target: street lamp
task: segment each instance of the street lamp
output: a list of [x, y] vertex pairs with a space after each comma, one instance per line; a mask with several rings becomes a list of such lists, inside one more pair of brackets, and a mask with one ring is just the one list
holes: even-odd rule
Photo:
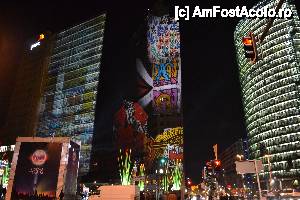
[[263, 156], [267, 158], [268, 165], [269, 175], [269, 180], [270, 192], [271, 190], [271, 186], [275, 184], [273, 183], [272, 185], [272, 181], [274, 181], [272, 178], [272, 173], [271, 169], [270, 156], [271, 155], [267, 154]]
[[237, 154], [236, 157], [238, 160], [238, 161], [242, 161], [244, 157], [245, 156], [241, 154]]

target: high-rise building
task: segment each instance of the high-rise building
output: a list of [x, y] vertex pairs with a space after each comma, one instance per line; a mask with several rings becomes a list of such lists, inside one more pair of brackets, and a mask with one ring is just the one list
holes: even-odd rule
[[26, 43], [22, 60], [21, 61], [16, 73], [15, 84], [11, 98], [5, 125], [1, 133], [2, 135], [0, 139], [2, 143], [9, 145], [15, 144], [16, 137], [21, 136], [34, 136], [39, 115], [38, 111], [41, 95], [42, 97], [42, 87], [43, 79], [49, 65], [52, 48], [52, 43], [53, 37], [51, 33], [44, 33]]
[[[256, 63], [251, 63], [249, 59], [245, 58], [244, 53], [242, 38], [246, 36], [251, 32], [256, 36], [260, 37], [264, 30], [268, 22], [268, 18], [256, 18], [242, 19], [238, 24], [234, 34], [237, 56], [245, 117], [249, 141], [250, 159], [262, 159], [264, 164], [263, 180], [268, 180], [270, 174], [286, 183], [286, 185], [290, 185], [292, 179], [300, 175], [300, 111], [299, 109], [300, 101], [300, 22], [295, 5], [292, 0], [288, 0], [283, 3], [282, 8], [290, 9], [294, 15], [290, 18], [284, 19], [276, 19], [261, 44], [257, 42], [258, 59]], [[263, 0], [253, 7], [255, 10], [263, 7], [274, 8], [278, 5], [279, 0]], [[268, 166], [268, 157], [270, 162]]]
[[180, 45], [180, 39], [179, 22], [175, 21], [172, 17], [167, 14], [160, 16], [149, 15], [146, 24], [146, 42], [136, 48], [146, 50], [146, 54], [138, 55], [136, 60], [138, 75], [139, 73], [139, 82], [144, 84], [139, 89], [141, 94], [138, 101], [144, 108], [149, 110], [150, 126], [149, 132], [152, 137], [162, 134], [166, 129], [182, 126], [182, 120], [181, 95], [182, 91], [181, 84], [181, 68]]
[[37, 131], [37, 135], [42, 137], [51, 136], [67, 136], [77, 140], [81, 141], [81, 149], [80, 168], [79, 172], [81, 175], [86, 174], [89, 170], [91, 149], [94, 131], [95, 111], [101, 61], [104, 29], [106, 15], [104, 14], [60, 32], [56, 36], [53, 51], [45, 80], [45, 84], [40, 113], [39, 125]]
[[243, 179], [242, 175], [237, 174], [236, 170], [235, 161], [239, 161], [248, 159], [248, 149], [247, 140], [245, 139], [240, 139], [234, 143], [224, 150], [224, 151], [220, 152], [219, 157], [221, 161], [222, 165], [222, 167], [224, 170], [224, 183], [227, 185], [231, 185], [232, 187], [243, 188], [243, 184], [247, 185], [246, 183], [250, 181], [246, 177]]

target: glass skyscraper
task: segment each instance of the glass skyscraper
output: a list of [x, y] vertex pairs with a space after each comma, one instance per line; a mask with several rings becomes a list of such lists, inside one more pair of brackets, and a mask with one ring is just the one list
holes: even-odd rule
[[81, 141], [80, 174], [86, 174], [89, 170], [90, 158], [94, 129], [95, 111], [97, 91], [98, 86], [100, 69], [105, 20], [105, 14], [65, 30], [57, 34], [47, 74], [44, 81], [44, 92], [41, 105], [40, 114], [40, 118], [37, 132], [37, 136], [48, 137], [66, 136]]
[[[262, 34], [268, 22], [267, 18], [260, 18], [244, 19], [239, 22], [234, 33], [235, 44], [237, 52], [237, 62], [239, 66], [239, 70], [246, 124], [248, 133], [249, 143], [250, 159], [263, 159], [265, 171], [261, 174], [266, 181], [270, 176], [269, 172], [271, 169], [271, 175], [282, 180], [289, 185], [292, 179], [300, 175], [300, 97], [300, 20], [295, 6], [291, 0], [284, 1], [282, 7], [291, 9], [294, 15], [288, 19], [276, 19], [262, 43], [257, 42], [258, 60], [256, 63], [252, 64], [249, 59], [245, 58], [244, 53], [242, 38], [246, 36], [251, 32], [258, 37]], [[266, 7], [274, 9], [280, 0], [263, 0], [253, 7], [255, 9]], [[268, 164], [268, 160], [265, 154], [269, 155], [270, 167]]]

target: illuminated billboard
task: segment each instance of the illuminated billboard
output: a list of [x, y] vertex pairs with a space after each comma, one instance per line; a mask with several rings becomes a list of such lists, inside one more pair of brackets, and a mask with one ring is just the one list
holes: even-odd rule
[[8, 184], [6, 199], [11, 199], [16, 200], [27, 199], [56, 200], [62, 190], [63, 190], [66, 195], [76, 195], [76, 183], [78, 172], [80, 144], [75, 143], [70, 140], [70, 138], [64, 137], [51, 138], [29, 137], [18, 137], [11, 166], [11, 171]]
[[60, 164], [62, 145], [61, 143], [43, 143], [39, 142], [37, 143], [22, 143], [20, 147], [17, 167], [16, 168], [11, 198], [16, 200], [18, 199], [34, 197], [41, 196], [46, 197], [43, 199], [55, 199], [56, 195], [57, 184], [58, 178], [58, 173]]

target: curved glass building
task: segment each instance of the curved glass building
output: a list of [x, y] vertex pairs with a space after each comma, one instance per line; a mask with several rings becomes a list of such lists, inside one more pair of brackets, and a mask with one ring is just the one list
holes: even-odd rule
[[[268, 180], [270, 176], [269, 171], [271, 171], [271, 178], [276, 177], [289, 185], [294, 177], [299, 177], [300, 173], [300, 85], [300, 21], [293, 1], [286, 0], [281, 8], [290, 8], [293, 13], [293, 17], [286, 19], [275, 19], [274, 22], [262, 43], [257, 43], [257, 47], [259, 60], [253, 64], [245, 57], [243, 48], [242, 37], [247, 36], [251, 31], [256, 36], [260, 36], [263, 32], [268, 22], [267, 18], [246, 18], [241, 20], [238, 24], [234, 33], [234, 37], [237, 54], [237, 62], [239, 66], [239, 71], [245, 117], [249, 141], [250, 159], [263, 159], [265, 171], [261, 174], [264, 180]], [[271, 8], [275, 8], [280, 0], [263, 0], [252, 8], [256, 9], [266, 7]], [[269, 161], [272, 164], [268, 165]]]

